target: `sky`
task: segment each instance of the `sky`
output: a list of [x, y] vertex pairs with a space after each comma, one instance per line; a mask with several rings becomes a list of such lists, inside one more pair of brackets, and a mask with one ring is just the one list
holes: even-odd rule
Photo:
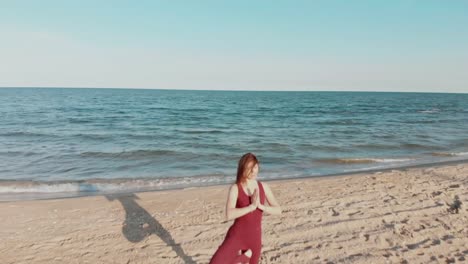
[[60, 0], [14, 1], [0, 0], [0, 87], [73, 87], [238, 90], [380, 91], [447, 92], [468, 92], [468, 0], [439, 1], [427, 0], [317, 1], [264, 1], [260, 0], [212, 1], [171, 0], [165, 1], [118, 1]]

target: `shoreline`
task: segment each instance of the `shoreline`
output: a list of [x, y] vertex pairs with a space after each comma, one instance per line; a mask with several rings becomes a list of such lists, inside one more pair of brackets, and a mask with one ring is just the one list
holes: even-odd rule
[[[282, 216], [264, 215], [262, 226], [263, 233], [262, 264], [271, 263], [419, 263], [462, 262], [468, 259], [468, 227], [468, 162], [438, 166], [429, 166], [327, 177], [288, 179], [268, 182], [283, 210]], [[207, 263], [223, 239], [232, 221], [224, 220], [224, 208], [229, 185], [220, 185], [185, 189], [41, 200], [5, 202], [0, 204], [0, 235], [3, 239], [0, 249], [0, 258], [6, 263], [61, 263], [65, 260], [74, 263]], [[458, 214], [450, 214], [447, 210], [455, 195], [459, 196], [462, 206]]]
[[[0, 203], [20, 201], [51, 200], [58, 199], [66, 199], [92, 196], [115, 195], [123, 195], [133, 193], [139, 193], [156, 192], [177, 190], [194, 189], [209, 187], [215, 187], [226, 186], [232, 183], [217, 183], [212, 184], [193, 186], [158, 189], [120, 191], [114, 192], [86, 191], [77, 193], [75, 192], [48, 192], [40, 193], [36, 192], [20, 193], [0, 193]], [[322, 175], [292, 177], [288, 178], [260, 179], [259, 180], [267, 182], [274, 182], [291, 181], [309, 179], [329, 178], [350, 176], [363, 174], [365, 173], [388, 172], [394, 170], [405, 170], [415, 168], [437, 167], [441, 166], [463, 164], [468, 163], [468, 158], [461, 158], [456, 160], [449, 160], [426, 163], [405, 165], [387, 168], [368, 169]], [[86, 180], [74, 181], [69, 181], [63, 180], [61, 181], [46, 182], [34, 181], [29, 181], [38, 184], [57, 184], [80, 183], [86, 183]], [[120, 179], [111, 179], [114, 180], [129, 180], [151, 180], [151, 178], [131, 179], [122, 178]], [[2, 198], [2, 194], [5, 197], [11, 197], [16, 196], [21, 197], [18, 199], [10, 199]], [[14, 183], [14, 180], [0, 180], [0, 188], [2, 182]], [[105, 181], [106, 179], [96, 179]]]

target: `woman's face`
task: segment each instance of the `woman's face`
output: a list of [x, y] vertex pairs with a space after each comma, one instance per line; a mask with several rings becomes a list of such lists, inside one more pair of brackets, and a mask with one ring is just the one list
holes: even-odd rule
[[251, 170], [250, 175], [249, 173], [248, 179], [256, 179], [257, 175], [258, 175], [258, 171], [259, 169], [258, 164], [255, 164]]

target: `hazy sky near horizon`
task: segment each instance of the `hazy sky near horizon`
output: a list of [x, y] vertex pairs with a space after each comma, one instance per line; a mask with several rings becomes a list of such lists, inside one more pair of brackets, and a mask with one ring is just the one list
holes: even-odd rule
[[111, 87], [177, 89], [284, 90], [326, 90], [468, 92], [468, 1], [397, 0], [391, 1], [251, 1], [116, 1], [62, 1], [58, 0], [0, 1], [0, 87]]

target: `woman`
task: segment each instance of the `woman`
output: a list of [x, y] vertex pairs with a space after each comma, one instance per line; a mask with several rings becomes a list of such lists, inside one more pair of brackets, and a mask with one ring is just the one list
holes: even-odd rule
[[281, 214], [281, 209], [270, 188], [267, 184], [256, 180], [259, 168], [259, 163], [255, 155], [251, 153], [247, 153], [240, 158], [238, 166], [236, 183], [230, 187], [226, 206], [226, 216], [227, 220], [235, 219], [234, 223], [229, 229], [223, 242], [219, 247], [209, 263], [214, 264], [222, 263], [224, 264], [239, 263], [258, 263], [260, 258], [262, 242], [262, 236], [261, 223], [263, 211], [270, 214]]

